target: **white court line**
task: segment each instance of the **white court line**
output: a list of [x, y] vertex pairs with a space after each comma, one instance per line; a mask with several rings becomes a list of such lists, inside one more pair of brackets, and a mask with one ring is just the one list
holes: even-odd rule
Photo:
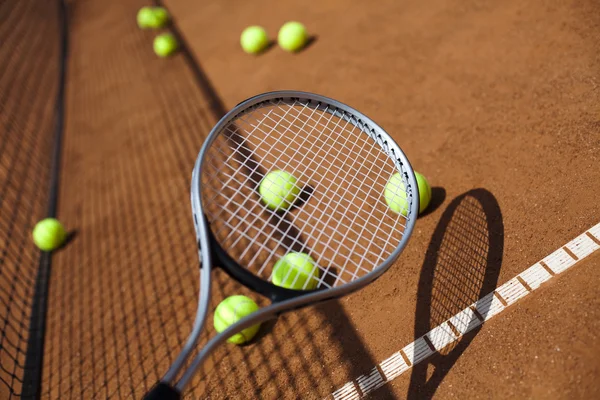
[[[482, 324], [471, 308], [475, 308], [487, 321], [530, 293], [532, 292], [521, 283], [521, 279], [531, 290], [535, 290], [554, 276], [563, 272], [599, 249], [600, 235], [600, 222], [596, 225], [518, 275], [505, 283], [467, 308], [424, 335], [438, 351], [457, 340], [463, 335]], [[335, 400], [351, 400], [360, 399], [411, 369], [415, 365], [435, 353], [424, 339], [420, 337], [373, 368], [367, 373], [345, 384], [330, 395]], [[457, 337], [448, 324], [448, 321], [461, 335]], [[566, 247], [577, 259], [573, 258], [565, 249]], [[596, 242], [589, 236], [595, 237]], [[553, 274], [549, 273], [547, 267]]]

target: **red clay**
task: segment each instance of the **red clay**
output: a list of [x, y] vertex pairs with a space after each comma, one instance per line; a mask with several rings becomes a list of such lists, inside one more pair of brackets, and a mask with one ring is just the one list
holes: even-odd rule
[[[409, 247], [383, 279], [344, 300], [287, 315], [264, 329], [255, 342], [245, 347], [223, 346], [195, 380], [189, 398], [322, 398], [412, 341], [419, 331], [446, 319], [495, 283], [501, 284], [600, 221], [597, 183], [600, 179], [598, 60], [599, 8], [593, 1], [406, 1], [303, 3], [226, 1], [203, 4], [188, 0], [171, 0], [166, 3], [227, 110], [253, 94], [278, 89], [307, 90], [330, 96], [361, 110], [389, 131], [436, 190], [438, 206], [420, 219]], [[152, 55], [152, 32], [138, 31], [134, 15], [144, 2], [129, 0], [107, 7], [99, 1], [73, 2], [67, 125], [59, 216], [79, 235], [56, 258], [53, 270], [44, 374], [44, 398], [139, 398], [164, 373], [188, 334], [196, 304], [197, 259], [189, 203], [189, 178], [197, 152], [220, 111], [197, 81], [181, 54], [165, 61]], [[438, 398], [593, 398], [598, 391], [596, 272], [597, 255], [494, 319], [469, 340], [438, 385], [424, 383], [409, 373], [376, 392], [374, 398], [403, 398], [417, 393]], [[292, 56], [275, 46], [257, 58], [241, 52], [238, 36], [246, 25], [262, 24], [274, 38], [280, 25], [290, 19], [302, 21], [317, 38], [306, 50]], [[214, 305], [227, 294], [249, 293], [216, 272]]]

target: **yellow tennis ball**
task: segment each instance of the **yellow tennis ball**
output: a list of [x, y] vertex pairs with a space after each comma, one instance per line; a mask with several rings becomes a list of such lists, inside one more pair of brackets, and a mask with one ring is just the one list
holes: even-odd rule
[[[405, 216], [408, 214], [408, 201], [406, 197], [404, 182], [402, 180], [400, 173], [396, 173], [389, 180], [385, 188], [385, 198], [388, 205], [394, 212], [399, 213]], [[426, 179], [423, 175], [415, 171], [414, 172], [417, 183], [419, 196], [419, 214], [421, 214], [428, 206], [431, 200], [431, 188]]]
[[[214, 314], [214, 326], [217, 332], [221, 333], [230, 326], [259, 309], [258, 305], [251, 298], [241, 295], [234, 295], [223, 300], [217, 307]], [[238, 333], [230, 337], [227, 341], [236, 344], [242, 344], [248, 342], [256, 335], [260, 328], [260, 323], [245, 329]]]
[[280, 170], [276, 170], [267, 174], [260, 183], [259, 192], [264, 202], [270, 209], [275, 210], [288, 208], [293, 204], [300, 192], [300, 188], [296, 185], [297, 179], [287, 172]]
[[247, 53], [252, 54], [256, 54], [261, 52], [268, 46], [269, 42], [268, 36], [266, 32], [262, 27], [258, 26], [250, 26], [244, 29], [240, 37], [240, 43], [243, 50]]
[[151, 7], [147, 6], [142, 8], [138, 11], [137, 18], [137, 23], [140, 28], [145, 29], [149, 28], [156, 29], [160, 28], [166, 25], [169, 19], [169, 15], [166, 9], [162, 7]]
[[281, 48], [289, 52], [295, 52], [299, 50], [305, 46], [308, 39], [307, 31], [304, 25], [299, 22], [292, 21], [284, 24], [280, 29], [278, 33], [278, 42]]
[[384, 192], [384, 197], [387, 203], [391, 210], [402, 215], [407, 216], [408, 212], [409, 205], [405, 189], [405, 186], [400, 173], [395, 173], [389, 180], [385, 187]]
[[167, 57], [175, 52], [178, 48], [178, 44], [176, 39], [174, 35], [170, 33], [164, 33], [155, 37], [153, 45], [154, 51], [158, 56], [163, 57]]
[[421, 214], [428, 206], [431, 200], [432, 193], [431, 188], [428, 182], [425, 177], [421, 174], [415, 171], [415, 175], [417, 182], [419, 194], [419, 198], [420, 204], [419, 214]]
[[301, 290], [311, 290], [317, 288], [318, 284], [318, 280], [320, 275], [318, 267], [315, 266], [315, 262], [308, 254], [297, 252], [287, 254], [276, 262], [273, 269], [273, 275], [272, 280], [273, 284], [290, 289]]
[[152, 7], [145, 6], [140, 9], [137, 14], [137, 23], [139, 27], [143, 29], [151, 27], [151, 26], [155, 19], [154, 14]]
[[153, 21], [151, 23], [150, 27], [155, 29], [164, 27], [168, 22], [170, 18], [170, 16], [168, 12], [165, 8], [161, 7], [153, 7], [152, 12], [153, 10], [154, 17]]
[[38, 222], [34, 228], [32, 234], [33, 240], [37, 247], [44, 251], [51, 251], [60, 247], [65, 241], [67, 236], [67, 232], [61, 223], [57, 219], [51, 218], [47, 218]]

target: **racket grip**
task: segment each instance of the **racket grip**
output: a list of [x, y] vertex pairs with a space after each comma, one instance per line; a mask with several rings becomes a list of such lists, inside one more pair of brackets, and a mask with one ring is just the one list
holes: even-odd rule
[[172, 386], [168, 384], [163, 382], [159, 382], [144, 396], [143, 400], [181, 400], [181, 394]]

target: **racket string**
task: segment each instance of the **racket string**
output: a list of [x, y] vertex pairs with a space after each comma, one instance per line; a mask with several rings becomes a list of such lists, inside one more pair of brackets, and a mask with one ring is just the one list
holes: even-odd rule
[[[362, 193], [368, 197], [369, 197], [370, 193], [365, 191], [363, 188], [366, 185], [354, 185], [346, 181], [342, 183], [346, 183], [350, 187], [357, 190], [357, 194]], [[370, 163], [371, 167], [367, 172], [362, 174], [362, 176], [367, 177], [371, 176], [373, 173], [373, 167], [379, 164], [376, 162]], [[327, 178], [327, 174], [318, 177], [320, 181], [328, 181], [334, 184], [335, 178], [331, 179]], [[372, 199], [376, 201], [381, 201], [381, 197], [380, 195], [384, 188], [383, 184], [379, 186], [382, 189], [377, 196], [372, 196]], [[385, 224], [387, 228], [392, 229], [395, 227], [390, 224], [385, 223], [385, 219], [380, 219], [380, 224]], [[357, 179], [360, 171], [354, 167], [355, 163], [351, 163], [351, 170], [356, 171]], [[373, 150], [374, 146], [374, 142], [362, 141], [365, 145], [368, 143], [372, 146], [369, 150]], [[360, 150], [362, 151], [355, 153], [358, 154], [365, 154], [365, 149], [363, 145]], [[382, 161], [379, 157], [381, 157], [382, 153], [378, 152], [378, 159], [374, 161]], [[362, 222], [367, 224], [369, 223], [369, 219], [363, 219]], [[378, 226], [374, 224], [371, 225], [377, 230]], [[329, 168], [327, 172], [330, 172], [331, 168]], [[406, 227], [403, 223], [401, 227]], [[340, 172], [343, 169], [339, 168]], [[349, 138], [345, 141], [348, 142]], [[336, 133], [334, 130], [332, 133]], [[331, 163], [332, 166], [335, 163]]]
[[[252, 237], [244, 234], [243, 237], [244, 238], [250, 240], [252, 239]], [[346, 246], [342, 246], [345, 247], [345, 250], [348, 251], [352, 252], [352, 249], [351, 249]], [[365, 249], [367, 248], [359, 243], [355, 244], [357, 245]], [[256, 231], [256, 228], [252, 226], [249, 226], [249, 228], [254, 228]], [[326, 247], [330, 244], [329, 243], [325, 243]], [[288, 234], [287, 230], [286, 232], [281, 232], [286, 234]], [[233, 228], [230, 224], [229, 227], [229, 228]], [[333, 229], [338, 229], [339, 231], [339, 228], [335, 228]], [[296, 241], [296, 244], [298, 244], [298, 241]], [[338, 242], [339, 244], [339, 241], [335, 241]], [[342, 245], [344, 244], [342, 243], [341, 243]]]
[[[246, 182], [250, 182], [257, 186], [261, 183], [257, 180], [247, 179], [244, 181], [239, 181], [234, 178], [230, 178], [227, 182], [220, 181], [224, 185], [232, 183], [233, 180], [236, 185], [242, 185]], [[349, 189], [356, 189], [357, 193], [361, 193], [365, 195], [369, 195], [369, 193], [364, 191], [362, 188], [353, 184], [349, 184]], [[380, 224], [384, 225], [386, 228], [393, 229], [395, 225], [390, 224], [385, 222], [385, 220], [380, 220]], [[217, 190], [216, 193], [209, 201], [214, 201], [220, 194]], [[324, 181], [333, 183], [333, 181], [327, 177], [323, 177]], [[370, 222], [366, 219], [362, 217], [363, 223], [367, 224]], [[378, 185], [383, 189], [378, 193], [382, 193], [385, 187], [384, 185]], [[400, 222], [400, 227], [405, 228], [406, 226], [404, 223]], [[213, 179], [219, 179], [218, 176], [214, 176]], [[316, 193], [323, 195], [326, 193], [321, 192]], [[381, 200], [379, 197], [373, 199]], [[377, 225], [372, 224], [376, 229]], [[287, 162], [286, 165], [290, 165]]]
[[[323, 222], [324, 225], [327, 225], [334, 219], [339, 208], [343, 208], [345, 205], [338, 201], [336, 196], [326, 197], [330, 200], [325, 204], [323, 214], [329, 213], [329, 218], [327, 222]], [[329, 246], [334, 238], [335, 234], [329, 235], [329, 240], [323, 244], [323, 249], [331, 248], [335, 253], [330, 257], [324, 257], [329, 261], [327, 267], [323, 270], [324, 274], [321, 278], [319, 283], [323, 284], [328, 272], [335, 263], [335, 259], [338, 257], [340, 248], [339, 246], [335, 249]], [[312, 234], [317, 228], [316, 223], [310, 233], [308, 233], [309, 238], [318, 243], [322, 236], [327, 234], [326, 230], [322, 230], [315, 235]], [[344, 183], [349, 183], [347, 182], [340, 182], [337, 188], [333, 187], [338, 176], [342, 168], [338, 168], [338, 172], [335, 177], [331, 180], [332, 184], [328, 189], [332, 190], [337, 189]], [[337, 218], [337, 225], [331, 228], [332, 231], [337, 232], [344, 219], [342, 213], [342, 218]], [[339, 157], [334, 162], [330, 163], [327, 169], [323, 175], [328, 176], [332, 171], [332, 169]], [[338, 118], [336, 126], [331, 129], [331, 134], [336, 134], [339, 127], [339, 125], [343, 118]], [[355, 272], [351, 272], [354, 278], [357, 278], [357, 274], [360, 269], [370, 271], [367, 269], [361, 268], [361, 264], [359, 263]], [[350, 248], [345, 258], [347, 261], [352, 262], [351, 261], [348, 255], [354, 254], [353, 248]], [[348, 262], [337, 275], [339, 277], [346, 271]], [[350, 229], [346, 229], [346, 234], [338, 243], [344, 243], [344, 240]], [[346, 132], [349, 121], [348, 118], [345, 125], [342, 130]], [[307, 218], [312, 219], [317, 208], [313, 208], [313, 213]], [[368, 143], [364, 141], [361, 149], [361, 153], [364, 153], [364, 146]], [[349, 135], [340, 135], [340, 137], [346, 137], [346, 144], [349, 140]], [[354, 213], [354, 217], [351, 223], [355, 222], [358, 213]], [[349, 203], [350, 205], [358, 193], [357, 191]], [[355, 147], [357, 141], [352, 141], [352, 147]], [[368, 253], [368, 248], [365, 248], [365, 253]], [[319, 125], [317, 120], [315, 127]], [[332, 207], [332, 203], [338, 203]], [[346, 148], [345, 143], [341, 144]], [[323, 141], [324, 146], [327, 141]], [[352, 131], [354, 133], [354, 125]], [[355, 242], [355, 247], [358, 242]], [[339, 152], [336, 154], [343, 154]], [[324, 147], [323, 145], [320, 150]]]
[[[364, 191], [363, 186], [358, 186], [351, 185], [351, 187], [367, 195], [368, 195], [368, 193]], [[334, 182], [330, 179], [326, 177], [328, 176], [319, 176], [320, 180], [328, 181], [330, 182]], [[236, 173], [240, 171], [243, 166], [243, 163], [240, 163], [240, 168], [239, 168], [235, 171]], [[261, 182], [259, 182], [255, 180], [251, 180], [253, 184], [257, 185]], [[385, 185], [381, 184], [379, 185], [383, 192], [384, 186]], [[392, 229], [394, 227], [391, 225], [387, 225], [387, 229], [388, 228]], [[268, 134], [273, 133], [271, 132], [264, 132], [263, 130], [263, 133]], [[368, 179], [372, 179], [365, 175], [364, 177]], [[238, 181], [236, 182], [239, 184], [242, 182]], [[402, 225], [403, 229], [406, 225]], [[398, 191], [397, 195], [401, 194]], [[369, 221], [365, 220], [364, 220], [365, 223]], [[218, 191], [217, 193], [215, 196], [218, 196]], [[286, 165], [290, 165], [287, 162]], [[210, 200], [214, 200], [214, 196], [213, 198]], [[273, 149], [269, 149], [267, 150], [271, 150]]]
[[[268, 149], [266, 150], [267, 154], [272, 153], [274, 146], [278, 143], [276, 140], [275, 144]], [[293, 108], [294, 107], [289, 107], [288, 112], [287, 110], [286, 114], [290, 112]], [[256, 223], [257, 219], [256, 217], [255, 220], [250, 224], [252, 224]], [[291, 145], [291, 140], [288, 144], [288, 149]], [[250, 263], [251, 265], [254, 260], [254, 259], [252, 259], [251, 258]], [[283, 235], [287, 235], [288, 232], [287, 231], [283, 233]], [[297, 171], [292, 171], [291, 174], [294, 175], [294, 173]], [[259, 204], [255, 202], [255, 206], [259, 206]], [[286, 131], [289, 130], [290, 127], [286, 128]], [[259, 274], [262, 274], [262, 270], [261, 271], [260, 269]], [[268, 240], [272, 239], [272, 237], [269, 237]], [[299, 165], [301, 164], [301, 160], [298, 164]], [[291, 224], [288, 228], [288, 231], [291, 226]], [[313, 113], [317, 111], [315, 110], [313, 110]], [[296, 121], [298, 118], [298, 116], [296, 116]], [[268, 221], [265, 221], [265, 225], [267, 222]], [[257, 185], [258, 185], [258, 183], [254, 183]], [[250, 124], [251, 126], [253, 125], [251, 124]], [[277, 123], [276, 127], [278, 125]], [[260, 129], [259, 129], [259, 130], [263, 131]], [[267, 136], [264, 137], [267, 138]], [[275, 129], [274, 127], [273, 130]], [[280, 222], [281, 224], [281, 219]], [[246, 251], [248, 250], [247, 248]]]
[[[254, 111], [247, 113], [240, 120], [250, 128], [239, 143], [231, 139], [237, 146], [228, 146], [229, 153], [214, 145], [210, 156], [224, 156], [227, 162], [210, 160], [214, 174], [208, 174], [206, 181], [213, 191], [204, 197], [207, 204], [218, 205], [210, 216], [210, 220], [223, 222], [222, 215], [229, 216], [216, 231], [220, 241], [224, 230], [228, 231], [226, 238], [229, 250], [245, 240], [242, 258], [254, 249], [254, 255], [247, 265], [250, 269], [255, 262], [260, 261], [258, 275], [266, 279], [266, 269], [279, 248], [285, 248], [284, 254], [294, 247], [283, 243], [294, 226], [302, 225], [298, 236], [307, 236], [303, 242], [300, 237], [292, 237], [292, 242], [307, 253], [316, 255], [316, 266], [323, 272], [318, 285], [330, 286], [325, 280], [332, 268], [339, 267], [334, 284], [347, 282], [341, 275], [346, 272], [354, 279], [371, 271], [366, 262], [369, 256], [372, 267], [378, 265], [393, 249], [394, 236], [401, 236], [406, 224], [406, 217], [396, 217], [396, 225], [386, 221], [395, 219], [375, 206], [383, 203], [384, 175], [390, 176], [396, 170], [393, 162], [376, 141], [351, 122], [353, 116], [337, 110], [310, 108], [305, 104], [294, 102], [285, 109], [281, 109], [281, 102], [271, 103], [275, 107], [253, 121]], [[292, 221], [284, 224], [281, 216], [274, 228], [269, 223], [276, 214], [267, 210], [257, 197], [255, 188], [261, 183], [249, 177], [241, 178], [247, 159], [261, 151], [267, 153], [248, 175], [252, 176], [259, 167], [269, 165], [300, 176], [299, 182], [317, 182], [307, 203], [287, 214]], [[284, 158], [285, 152], [294, 146], [303, 151], [302, 158], [294, 157]], [[257, 149], [245, 155], [241, 150], [247, 141]], [[307, 164], [316, 163], [309, 176], [301, 169], [306, 168]], [[245, 131], [239, 127], [229, 135], [240, 135]], [[361, 178], [370, 181], [369, 185], [356, 184]], [[318, 149], [304, 145], [311, 140]], [[359, 262], [352, 260], [354, 254], [359, 252]], [[281, 138], [291, 135], [291, 139], [284, 143]], [[328, 260], [326, 267], [319, 265], [322, 260]], [[321, 198], [315, 202], [310, 202], [315, 196]], [[369, 205], [368, 216], [365, 211], [365, 205]], [[264, 251], [267, 258], [259, 260]], [[327, 113], [329, 120], [322, 120]], [[281, 238], [273, 238], [277, 232]], [[275, 111], [284, 111], [282, 116]], [[275, 250], [270, 248], [275, 241]], [[258, 135], [259, 142], [253, 144]], [[298, 147], [298, 136], [302, 139]], [[220, 197], [226, 204], [218, 202]], [[403, 191], [404, 198], [410, 197]], [[327, 158], [332, 153], [333, 160]], [[267, 240], [259, 240], [262, 235]], [[228, 127], [239, 123], [233, 122]], [[306, 110], [312, 111], [308, 116]]]
[[[335, 163], [336, 162], [331, 162], [327, 170], [323, 175], [323, 176], [327, 176], [330, 171], [331, 173], [331, 168]], [[341, 119], [339, 119], [337, 124], [336, 125], [332, 130], [331, 128], [331, 132], [335, 134], [338, 127], [339, 127], [339, 121], [340, 123]], [[319, 237], [314, 238], [312, 234], [309, 234], [309, 238], [312, 239], [313, 239], [318, 242], [318, 239]], [[298, 165], [302, 165], [302, 161], [304, 160], [300, 160], [298, 163]], [[335, 184], [335, 179], [334, 179], [330, 181], [333, 182], [331, 183]], [[312, 176], [308, 178], [308, 180], [312, 180], [313, 177]], [[334, 208], [334, 213], [331, 214], [332, 216], [335, 215], [335, 210]], [[350, 253], [352, 253], [352, 249], [348, 249]], [[327, 209], [330, 202], [329, 202], [325, 208]], [[332, 115], [329, 122], [328, 120], [329, 123], [333, 117], [333, 113]], [[313, 215], [311, 215], [310, 214], [309, 219], [313, 217]], [[325, 143], [327, 142], [323, 141], [323, 145], [327, 144]], [[336, 198], [335, 196], [331, 197], [331, 198], [335, 199]], [[349, 121], [346, 121], [346, 125], [347, 127], [347, 125]], [[290, 165], [286, 163], [286, 167]], [[364, 144], [368, 143], [365, 140]], [[324, 147], [322, 146], [321, 146], [320, 150]], [[313, 131], [314, 129], [316, 127], [313, 127]], [[291, 173], [294, 174], [295, 171]], [[344, 127], [345, 130], [347, 128], [345, 127]], [[368, 222], [366, 219], [365, 222]], [[365, 250], [368, 250], [366, 247]], [[364, 151], [364, 147], [363, 145], [363, 149]], [[325, 126], [324, 124], [321, 125]], [[335, 258], [335, 254], [334, 257], [332, 258]], [[258, 272], [261, 273], [262, 271]], [[332, 187], [328, 188], [331, 189], [331, 188]], [[322, 194], [325, 195], [325, 193]], [[304, 159], [306, 156], [305, 154], [305, 156]], [[317, 226], [313, 227], [314, 228]], [[329, 236], [332, 237], [334, 236]]]
[[[253, 227], [257, 221], [260, 221], [260, 214], [256, 213], [253, 221], [249, 222], [244, 219], [241, 220], [238, 226], [243, 223], [247, 224], [248, 228]], [[266, 243], [272, 242], [273, 238], [273, 234], [274, 230], [272, 230], [270, 235], [267, 238], [267, 240], [260, 241], [254, 240], [255, 243], [258, 242], [260, 247], [266, 247]], [[284, 232], [276, 246], [277, 247], [281, 246], [283, 239], [287, 236], [292, 226], [291, 223], [285, 232]], [[248, 265], [252, 265], [256, 259], [261, 253], [260, 251], [256, 251], [254, 255], [250, 261], [248, 261]], [[238, 256], [242, 259], [245, 255], [245, 253], [249, 251], [254, 243], [251, 242], [249, 246], [246, 246], [246, 249]], [[297, 243], [301, 244], [302, 248], [298, 250], [300, 251], [305, 250], [306, 244], [294, 239]], [[267, 219], [263, 219], [264, 225], [260, 230], [264, 232], [265, 227], [268, 223]], [[283, 220], [284, 219], [280, 219], [279, 223], [277, 225], [277, 229]], [[235, 246], [240, 237], [231, 245]], [[265, 265], [269, 260], [268, 258], [266, 261], [261, 264]], [[274, 252], [271, 252], [269, 258], [273, 256]], [[248, 198], [244, 199], [244, 203], [250, 199]], [[236, 230], [232, 230], [226, 239], [230, 236], [232, 232]], [[245, 216], [253, 215], [253, 213], [249, 213]], [[259, 271], [259, 275], [262, 274], [262, 269]], [[255, 207], [257, 204], [255, 202]]]
[[[326, 204], [324, 212], [328, 212], [331, 202], [337, 202], [330, 214], [329, 221], [335, 218], [336, 211], [341, 207], [344, 207], [340, 201], [336, 201], [338, 197], [329, 197], [330, 201]], [[329, 257], [329, 263], [325, 269], [325, 273], [321, 278], [321, 284], [324, 283], [324, 279], [334, 263], [339, 253], [340, 248], [338, 247], [330, 259]], [[354, 246], [349, 251], [346, 260], [350, 263], [350, 255], [354, 253], [356, 246], [359, 242], [354, 240]], [[328, 176], [332, 172], [332, 168], [335, 164], [338, 158], [328, 166], [328, 168], [323, 175]], [[361, 263], [358, 263], [355, 271], [351, 273], [354, 279], [358, 278], [358, 273], [361, 268]], [[343, 218], [339, 218], [336, 226], [331, 229], [335, 232], [339, 231], [339, 227], [343, 220]], [[355, 191], [348, 204], [353, 204], [354, 201], [359, 193], [359, 191]], [[328, 240], [323, 247], [328, 248], [331, 241], [336, 235], [330, 235]], [[365, 146], [369, 143], [365, 140], [358, 154], [364, 154]], [[338, 171], [335, 177], [331, 180], [333, 185], [343, 168], [338, 168]], [[340, 241], [340, 243], [344, 243], [347, 236], [351, 229], [347, 229], [345, 234]], [[331, 129], [331, 133], [335, 134], [341, 120], [341, 117], [335, 127]], [[339, 278], [346, 270], [346, 266], [345, 264], [337, 275]], [[354, 217], [350, 224], [354, 224], [359, 214], [358, 212], [354, 213]], [[323, 229], [315, 239], [316, 241], [321, 238], [322, 235], [326, 233]], [[343, 145], [350, 141], [349, 135], [345, 135], [346, 141]], [[338, 188], [344, 183], [348, 184], [350, 182], [344, 181], [339, 183]], [[356, 146], [357, 141], [352, 141], [352, 148]], [[343, 129], [345, 131], [349, 121], [348, 119]], [[369, 248], [367, 247], [363, 253], [363, 254], [367, 254]], [[317, 208], [315, 207], [310, 217], [312, 217]], [[363, 224], [363, 232], [367, 225], [368, 224]], [[353, 125], [351, 132], [354, 132], [355, 126]], [[361, 237], [361, 232], [359, 232], [357, 237]], [[329, 189], [337, 189], [330, 186]], [[371, 171], [365, 175], [369, 176]], [[355, 179], [359, 176], [356, 173]], [[372, 168], [375, 164], [374, 162], [371, 166]], [[317, 122], [314, 126], [318, 126]], [[370, 221], [368, 217], [366, 221]], [[312, 238], [312, 231], [310, 235]], [[350, 184], [349, 186], [354, 186]]]
[[[364, 191], [363, 186], [356, 185], [350, 184], [349, 186], [354, 189], [368, 196], [369, 194], [368, 192]], [[334, 180], [330, 179], [326, 175], [322, 175], [318, 177], [320, 181], [326, 181], [334, 184]], [[393, 225], [385, 223], [385, 219], [380, 219], [380, 224], [384, 224], [387, 229], [393, 229], [394, 227]], [[258, 186], [259, 182], [255, 180], [250, 180], [253, 184]], [[363, 218], [363, 223], [369, 223], [369, 220]], [[384, 188], [384, 185], [380, 183], [381, 192]], [[360, 172], [356, 168], [352, 167], [350, 168], [357, 171], [355, 172]], [[237, 184], [243, 184], [243, 182], [236, 181]], [[373, 197], [374, 201], [381, 197], [379, 195], [378, 198]], [[405, 225], [401, 223], [401, 227], [405, 229]], [[379, 227], [373, 224], [373, 227], [377, 229]], [[286, 162], [286, 167], [290, 164]], [[215, 198], [220, 193], [216, 193]], [[325, 195], [324, 193], [320, 193], [321, 195]], [[239, 172], [239, 169], [234, 172]], [[312, 152], [309, 149], [308, 152]], [[214, 200], [214, 196], [213, 198], [210, 200]], [[373, 171], [368, 171], [371, 172]]]
[[[302, 248], [299, 249], [300, 252], [305, 252], [307, 247], [307, 243], [312, 242], [319, 244], [320, 235], [316, 236], [313, 234], [318, 225], [316, 224], [312, 226], [313, 229], [309, 232], [305, 230], [303, 232], [308, 239], [303, 243]], [[304, 151], [302, 159], [297, 161], [297, 165], [304, 165], [304, 159], [310, 155]], [[335, 164], [331, 162], [327, 170], [323, 175], [326, 176], [328, 172], [331, 172], [331, 167]], [[339, 127], [339, 123], [342, 119], [339, 119], [335, 127], [332, 128], [332, 132], [336, 132], [337, 128]], [[263, 263], [263, 264], [259, 271], [261, 275], [266, 267], [267, 263]], [[311, 181], [313, 180], [315, 174], [313, 170], [312, 176], [307, 177], [306, 180]], [[321, 146], [317, 151], [317, 153], [324, 148], [327, 142], [323, 142]], [[311, 215], [307, 216], [306, 220], [312, 220], [315, 209], [313, 209], [313, 213]], [[312, 128], [311, 132], [306, 132], [310, 134], [316, 129], [317, 125], [311, 126], [309, 125], [310, 128]], [[307, 119], [303, 121], [304, 123], [302, 128], [299, 129], [304, 130], [304, 126], [306, 126], [309, 120]], [[334, 114], [331, 114], [329, 120], [326, 122], [330, 123], [333, 120]], [[327, 276], [328, 269], [324, 269], [325, 274], [322, 277], [324, 280]], [[282, 239], [280, 239], [276, 246], [281, 246]], [[300, 112], [295, 118], [295, 120], [298, 120], [298, 117], [302, 115]], [[295, 169], [291, 172], [293, 176], [297, 172]], [[327, 221], [322, 221], [324, 226], [327, 226]], [[313, 268], [315, 269], [319, 267], [317, 263]], [[324, 251], [318, 251], [319, 254], [324, 254]], [[286, 161], [286, 167], [291, 167]], [[326, 114], [323, 112], [320, 119]], [[316, 271], [311, 271], [311, 276]], [[327, 244], [325, 244], [325, 249], [327, 248]], [[335, 215], [335, 212], [331, 214], [331, 215]], [[336, 250], [332, 248], [333, 252]], [[329, 261], [332, 262], [331, 258]], [[290, 128], [292, 125], [290, 123]], [[293, 223], [297, 221], [292, 221]], [[336, 257], [334, 255], [332, 258]], [[254, 260], [251, 260], [251, 264], [252, 262]], [[296, 280], [298, 277], [296, 275]], [[289, 148], [289, 143], [288, 146]], [[302, 148], [302, 143], [301, 146]], [[322, 283], [324, 282], [319, 282]]]
[[[303, 151], [302, 159], [297, 161], [296, 167], [292, 169], [291, 175], [293, 176], [297, 175], [299, 167], [303, 165], [304, 160], [308, 157], [308, 153]], [[318, 267], [320, 260], [317, 261], [310, 272], [309, 276], [314, 276], [315, 271]], [[299, 248], [299, 252], [305, 252], [309, 240], [305, 240], [300, 249]], [[267, 263], [263, 263], [258, 272], [259, 275], [262, 275], [264, 271], [268, 264], [268, 259]], [[290, 123], [289, 128], [293, 127], [293, 122], [298, 121], [302, 113], [298, 113], [295, 117], [294, 121]], [[300, 130], [303, 130], [308, 123], [309, 119], [308, 118], [303, 121], [303, 124]], [[314, 170], [311, 176], [304, 178], [308, 181], [312, 181], [316, 170]], [[308, 235], [308, 239], [311, 239], [313, 232], [309, 233], [304, 230], [302, 232], [306, 235]], [[289, 274], [293, 271], [289, 268], [286, 276], [282, 279], [286, 280], [289, 278]], [[310, 136], [306, 135], [304, 142], [300, 146], [300, 148], [304, 148], [303, 144], [308, 141]], [[294, 281], [290, 284], [295, 285], [295, 281], [299, 278], [300, 274], [296, 274]], [[312, 128], [311, 132], [306, 132], [310, 134], [316, 129], [316, 125], [311, 127]], [[335, 114], [331, 114], [328, 122], [331, 122]], [[279, 246], [283, 243], [281, 238], [276, 245]], [[287, 147], [288, 149], [293, 141], [289, 141]], [[290, 167], [287, 161], [283, 163], [287, 166], [285, 167]], [[296, 222], [294, 217], [292, 215], [292, 223]], [[305, 285], [309, 285], [309, 280], [305, 281]], [[319, 120], [326, 114], [322, 113]], [[318, 244], [318, 240], [315, 239], [313, 242]], [[311, 216], [307, 216], [307, 220], [310, 220]], [[323, 146], [320, 147], [319, 150], [323, 148]], [[293, 105], [288, 108], [293, 108]], [[282, 117], [281, 121], [285, 120]], [[272, 255], [268, 258], [272, 258], [273, 254]], [[271, 279], [272, 275], [268, 278]], [[338, 123], [339, 126], [339, 120]], [[277, 158], [280, 159], [280, 157]], [[304, 210], [304, 208], [301, 209]], [[314, 226], [313, 229], [314, 232]]]

